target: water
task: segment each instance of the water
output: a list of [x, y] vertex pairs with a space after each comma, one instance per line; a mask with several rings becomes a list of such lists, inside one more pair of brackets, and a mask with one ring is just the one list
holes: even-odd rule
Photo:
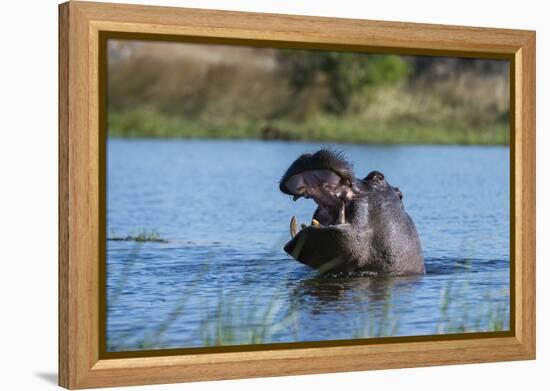
[[417, 226], [424, 252], [427, 274], [421, 277], [321, 279], [315, 271], [291, 259], [281, 248], [289, 238], [289, 220], [295, 214], [300, 222], [310, 222], [315, 206], [311, 200], [293, 201], [278, 191], [278, 181], [290, 163], [301, 153], [314, 151], [325, 144], [250, 141], [132, 140], [110, 139], [108, 143], [107, 232], [110, 237], [132, 235], [144, 230], [156, 230], [166, 242], [107, 241], [107, 346], [110, 351], [145, 349], [196, 347], [208, 345], [331, 340], [382, 336], [484, 331], [509, 328], [509, 149], [505, 147], [330, 145], [342, 150], [354, 164], [356, 175], [360, 177], [375, 169], [384, 173], [389, 182], [403, 191], [405, 207]]

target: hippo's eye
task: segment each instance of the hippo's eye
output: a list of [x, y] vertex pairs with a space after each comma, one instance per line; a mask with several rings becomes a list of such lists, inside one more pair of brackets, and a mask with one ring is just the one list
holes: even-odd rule
[[374, 179], [380, 182], [384, 180], [384, 176], [382, 174], [378, 173], [374, 176]]

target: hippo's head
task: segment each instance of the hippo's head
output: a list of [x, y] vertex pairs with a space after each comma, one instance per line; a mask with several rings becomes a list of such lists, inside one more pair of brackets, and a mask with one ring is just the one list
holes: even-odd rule
[[[309, 225], [302, 224], [300, 232], [296, 220], [292, 216], [290, 228], [292, 238], [284, 247], [285, 251], [300, 262], [318, 269], [322, 272], [346, 272], [361, 270], [377, 274], [381, 272], [396, 274], [423, 272], [424, 266], [417, 234], [411, 219], [404, 211], [401, 191], [387, 182], [383, 174], [375, 170], [362, 179], [355, 178], [351, 164], [345, 160], [342, 154], [323, 149], [311, 154], [303, 154], [291, 164], [281, 179], [279, 187], [282, 192], [293, 196], [294, 202], [300, 198], [312, 199], [318, 206]], [[407, 265], [406, 257], [412, 258], [413, 266]]]

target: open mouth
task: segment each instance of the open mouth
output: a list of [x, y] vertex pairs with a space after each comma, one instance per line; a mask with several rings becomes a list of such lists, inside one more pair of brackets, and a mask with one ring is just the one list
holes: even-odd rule
[[[315, 227], [329, 226], [346, 223], [346, 202], [350, 195], [349, 187], [340, 175], [329, 169], [314, 169], [305, 171], [291, 176], [282, 183], [280, 186], [293, 196], [293, 200], [296, 201], [301, 198], [311, 199], [316, 203], [318, 207], [311, 219], [310, 226]], [[290, 233], [292, 238], [298, 233], [298, 223], [294, 215], [290, 224]], [[301, 228], [308, 227], [302, 223]]]
[[[321, 227], [337, 225], [346, 223], [346, 208], [353, 196], [352, 185], [353, 175], [350, 165], [342, 156], [326, 150], [321, 150], [312, 155], [308, 154], [301, 155], [289, 168], [281, 180], [280, 185], [281, 191], [292, 196], [294, 201], [304, 198], [313, 200], [318, 206], [311, 220], [309, 227]], [[298, 234], [299, 230], [309, 226], [305, 224], [299, 225], [294, 215], [290, 224], [290, 232], [292, 239]]]
[[[319, 212], [320, 206], [312, 218], [309, 226], [303, 223], [300, 225], [300, 229], [304, 229], [310, 227], [317, 228], [341, 224], [345, 224], [346, 222], [345, 202], [341, 201], [338, 213], [338, 219], [333, 222], [328, 224], [324, 224], [315, 218], [315, 215], [321, 213]], [[290, 223], [290, 234], [291, 238], [295, 237], [299, 231], [298, 226], [298, 222], [295, 216], [292, 216]]]
[[[342, 155], [328, 150], [320, 150], [313, 154], [305, 154], [296, 159], [288, 169], [281, 180], [279, 189], [284, 193], [292, 195], [294, 201], [304, 198], [313, 200], [318, 207], [311, 219], [310, 227], [321, 227], [342, 224], [346, 224], [346, 206], [353, 197], [352, 185], [354, 177], [351, 165], [344, 159]], [[290, 233], [292, 238], [296, 236], [299, 231], [299, 227], [295, 217], [293, 215], [290, 225]], [[301, 228], [308, 227], [302, 223]]]
[[351, 232], [348, 222], [348, 207], [355, 194], [355, 190], [353, 186], [355, 179], [351, 166], [340, 154], [326, 150], [320, 150], [313, 154], [304, 154], [294, 161], [283, 176], [279, 186], [281, 191], [286, 194], [291, 195], [294, 201], [304, 198], [313, 200], [317, 204], [317, 208], [312, 217], [309, 225], [299, 224], [295, 216], [291, 217], [290, 226], [291, 239], [284, 247], [285, 251], [298, 261], [316, 268], [325, 268], [335, 262], [339, 265], [348, 254], [347, 249]]

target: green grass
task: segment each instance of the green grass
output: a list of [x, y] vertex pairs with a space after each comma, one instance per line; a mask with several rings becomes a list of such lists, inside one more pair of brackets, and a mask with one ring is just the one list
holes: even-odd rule
[[[206, 319], [203, 323], [204, 346], [217, 346], [270, 343], [270, 336], [275, 334], [283, 328], [294, 328], [297, 341], [299, 322], [299, 317], [296, 308], [283, 308], [280, 301], [274, 298], [267, 307], [254, 314], [247, 313], [236, 305], [227, 303], [226, 299], [220, 300], [217, 304], [218, 311], [214, 319]], [[453, 299], [461, 291], [454, 289], [451, 283], [441, 289], [442, 300], [438, 315], [439, 322], [433, 331], [433, 335], [479, 332], [505, 331], [509, 326], [509, 315], [508, 306], [504, 303], [493, 302], [490, 296], [485, 294], [482, 302], [478, 307], [463, 305], [456, 311], [449, 313], [450, 308], [458, 305]], [[352, 323], [349, 335], [349, 339], [372, 338], [378, 338], [399, 335], [400, 319], [399, 315], [392, 310], [392, 298], [389, 293], [385, 298], [381, 308], [376, 308], [369, 303], [359, 305], [357, 317]], [[248, 333], [242, 333], [244, 328]]]
[[[486, 292], [481, 295], [480, 303], [474, 308], [463, 303], [461, 308], [451, 315], [449, 310], [454, 306], [456, 310], [456, 304], [453, 298], [459, 296], [468, 289], [468, 281], [465, 281], [462, 287], [456, 287], [452, 280], [442, 288], [439, 312], [439, 321], [435, 331], [436, 334], [460, 333], [479, 331], [504, 331], [509, 325], [509, 308], [507, 303], [498, 302], [494, 302], [493, 297]], [[456, 312], [460, 313], [461, 316], [457, 317]]]
[[[282, 330], [293, 330], [294, 340], [299, 342], [299, 310], [295, 307], [286, 308], [283, 304], [282, 297], [275, 296], [264, 306], [256, 305], [257, 310], [251, 312], [238, 301], [224, 295], [223, 291], [219, 290], [218, 298], [209, 316], [204, 312], [201, 324], [202, 346], [225, 346], [272, 343], [272, 337]], [[464, 305], [457, 310], [454, 298], [462, 292], [450, 282], [441, 289], [441, 301], [439, 309], [435, 309], [438, 322], [433, 331], [433, 335], [479, 332], [503, 331], [509, 327], [509, 313], [507, 304], [494, 302], [490, 296], [485, 294], [481, 303], [475, 307]], [[399, 335], [400, 316], [392, 310], [392, 298], [389, 294], [384, 297], [383, 306], [376, 308], [370, 303], [358, 303], [358, 315], [349, 326], [345, 326], [345, 322], [339, 327], [349, 327], [349, 339], [376, 338]], [[141, 339], [130, 343], [130, 336], [125, 336], [129, 339], [125, 342], [120, 336], [116, 345], [110, 343], [110, 349], [117, 351], [132, 349], [158, 349], [167, 348], [163, 342], [164, 333], [174, 324], [178, 322], [179, 315], [185, 311], [186, 300], [182, 300], [166, 318], [166, 319]], [[197, 287], [191, 286], [189, 291]]]
[[134, 234], [125, 236], [119, 236], [115, 234], [117, 233], [112, 232], [111, 236], [106, 239], [112, 241], [123, 241], [146, 242], [150, 242], [167, 243], [168, 241], [162, 238], [158, 232], [154, 230], [149, 231], [144, 229]]
[[283, 119], [270, 121], [229, 119], [189, 119], [182, 116], [168, 115], [154, 110], [144, 109], [136, 109], [122, 112], [111, 112], [108, 116], [108, 136], [116, 137], [139, 138], [179, 138], [194, 139], [198, 138], [215, 139], [265, 139], [355, 143], [406, 144], [456, 144], [505, 145], [509, 143], [509, 130], [506, 122], [489, 122], [470, 126], [458, 118], [451, 116], [447, 118], [435, 120], [420, 119], [414, 116], [407, 115], [397, 116], [388, 120], [362, 120], [358, 117], [344, 116], [317, 115], [304, 120]]
[[[243, 295], [235, 296], [226, 291], [223, 285], [223, 280], [219, 278], [215, 297], [205, 302], [199, 318], [202, 346], [224, 346], [272, 343], [278, 333], [283, 331], [294, 338], [288, 342], [304, 341], [300, 334], [300, 302], [287, 303], [286, 299], [287, 291], [278, 291], [268, 298]], [[470, 291], [470, 282], [467, 277], [458, 283], [452, 278], [441, 286], [439, 308], [434, 304], [433, 313], [434, 327], [432, 334], [450, 334], [474, 332], [486, 332], [507, 330], [509, 326], [509, 305], [505, 302], [496, 301], [496, 297], [488, 291], [480, 291], [478, 302], [469, 304], [464, 300], [456, 300]], [[386, 337], [400, 335], [400, 315], [393, 307], [392, 286], [394, 279], [381, 280], [388, 287], [378, 299], [366, 301], [357, 300], [357, 314], [353, 319], [343, 318], [339, 327], [349, 331], [349, 339]], [[187, 284], [182, 290], [179, 299], [161, 322], [136, 339], [129, 331], [116, 336], [116, 340], [107, 339], [108, 351], [141, 350], [171, 348], [165, 341], [165, 334], [173, 326], [181, 322], [181, 316], [187, 312], [189, 304], [188, 300], [212, 267], [220, 268], [211, 254], [209, 254], [193, 283]], [[141, 248], [146, 239], [159, 238], [158, 232], [141, 230], [136, 236], [141, 236], [143, 240], [135, 240], [135, 246], [130, 253], [107, 305], [111, 307], [117, 304], [136, 265]], [[338, 279], [318, 278], [318, 271], [312, 271], [308, 281], [312, 284], [338, 283]], [[315, 340], [315, 335], [309, 336], [309, 340]], [[506, 291], [496, 294], [506, 296]], [[290, 278], [283, 275], [281, 279]], [[223, 268], [218, 271], [223, 274]]]

